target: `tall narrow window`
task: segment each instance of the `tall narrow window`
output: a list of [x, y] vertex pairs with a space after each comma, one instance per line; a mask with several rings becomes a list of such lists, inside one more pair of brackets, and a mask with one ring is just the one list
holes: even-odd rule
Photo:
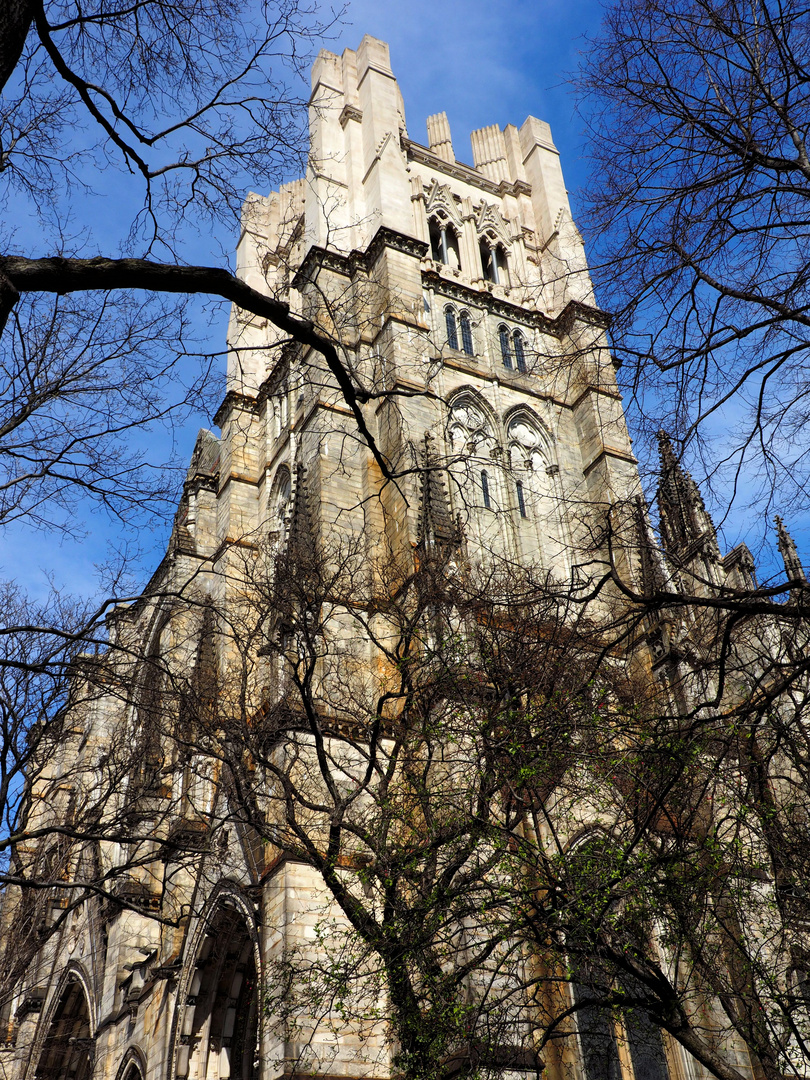
[[505, 326], [501, 326], [499, 329], [500, 346], [503, 366], [509, 370], [513, 370], [513, 360], [509, 332]]
[[431, 219], [429, 230], [432, 258], [437, 262], [444, 262], [444, 231], [436, 220]]
[[474, 355], [472, 333], [470, 317], [468, 312], [464, 311], [460, 315], [459, 319], [461, 331], [462, 350], [466, 354], [470, 356]]
[[577, 978], [572, 987], [578, 1008], [575, 1015], [586, 1080], [623, 1080], [617, 1044], [610, 1010], [596, 1004], [603, 995], [590, 984], [598, 981], [598, 971], [592, 970], [590, 965], [582, 962], [578, 965]]
[[484, 508], [491, 509], [491, 501], [488, 474], [486, 470], [482, 470], [481, 475], [481, 482], [483, 501]]
[[654, 1022], [646, 1010], [638, 1007], [627, 1011], [624, 1015], [624, 1022], [634, 1074], [634, 1080], [668, 1080], [668, 1071], [665, 1052], [660, 1028]]
[[523, 485], [521, 481], [516, 481], [516, 491], [519, 511], [521, 517], [525, 518], [527, 517], [525, 497]]
[[515, 330], [513, 336], [514, 351], [517, 370], [521, 373], [526, 373], [526, 367], [524, 341], [523, 336], [520, 331]]
[[445, 310], [446, 324], [447, 344], [454, 349], [458, 350], [458, 336], [455, 312], [449, 305]]

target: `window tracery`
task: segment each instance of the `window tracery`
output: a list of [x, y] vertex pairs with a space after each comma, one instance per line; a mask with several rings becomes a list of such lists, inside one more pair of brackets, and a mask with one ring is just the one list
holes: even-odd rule
[[485, 558], [494, 553], [503, 554], [510, 541], [504, 510], [505, 483], [494, 424], [486, 405], [471, 393], [465, 392], [451, 403], [447, 433], [451, 453], [450, 476], [455, 507], [463, 522], [467, 539], [479, 556]]
[[291, 492], [291, 474], [286, 465], [282, 465], [277, 471], [269, 501], [269, 517], [268, 521], [270, 540], [279, 543], [283, 542], [286, 536], [290, 506]]
[[525, 411], [520, 411], [507, 422], [507, 437], [510, 469], [515, 485], [513, 492], [513, 509], [520, 524], [521, 544], [537, 551], [545, 565], [555, 568], [561, 577], [567, 574], [570, 563], [559, 506], [559, 500], [553, 476], [556, 471], [549, 437], [538, 419]]

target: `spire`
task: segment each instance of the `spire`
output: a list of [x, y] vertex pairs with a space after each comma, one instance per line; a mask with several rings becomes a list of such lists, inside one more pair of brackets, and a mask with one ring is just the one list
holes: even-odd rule
[[216, 717], [217, 690], [216, 623], [212, 601], [209, 596], [204, 602], [202, 622], [193, 672], [191, 681], [198, 719], [209, 722]]
[[701, 541], [708, 541], [715, 555], [719, 557], [715, 530], [712, 520], [705, 507], [697, 485], [688, 471], [684, 470], [675, 454], [670, 437], [665, 431], [659, 431], [660, 476], [657, 494], [662, 539], [667, 555], [692, 554], [687, 550]]
[[421, 501], [418, 528], [418, 547], [432, 547], [438, 545], [457, 544], [460, 540], [460, 530], [458, 525], [453, 519], [446, 490], [439, 468], [436, 464], [431, 445], [432, 436], [426, 431], [424, 440], [423, 465], [421, 476]]
[[285, 557], [288, 572], [294, 569], [298, 573], [314, 573], [319, 566], [318, 549], [318, 539], [311, 512], [307, 479], [307, 471], [303, 462], [297, 461], [295, 469], [291, 499], [293, 508], [289, 517], [289, 529], [287, 533], [287, 546]]
[[656, 542], [649, 523], [645, 502], [641, 496], [636, 496], [634, 502], [634, 514], [636, 534], [636, 543], [640, 558], [640, 571], [642, 591], [646, 594], [654, 593], [672, 586], [666, 574], [661, 553]]
[[788, 580], [792, 583], [796, 582], [806, 585], [808, 582], [798, 554], [795, 542], [785, 528], [781, 517], [777, 514], [774, 519], [776, 526], [778, 540], [777, 541], [778, 550], [782, 556]]

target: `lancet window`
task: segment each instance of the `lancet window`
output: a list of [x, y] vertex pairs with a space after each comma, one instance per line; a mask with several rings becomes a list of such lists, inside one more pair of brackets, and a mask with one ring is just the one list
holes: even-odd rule
[[462, 351], [466, 354], [472, 356], [474, 353], [471, 320], [468, 312], [462, 311], [459, 317], [461, 336]]
[[519, 513], [521, 517], [526, 518], [527, 516], [525, 495], [522, 481], [518, 480], [516, 483], [516, 494]]
[[502, 363], [507, 370], [513, 370], [514, 365], [513, 360], [512, 347], [510, 335], [508, 329], [504, 324], [499, 327], [499, 339]]
[[474, 346], [471, 317], [468, 311], [464, 310], [457, 315], [455, 309], [448, 304], [445, 308], [445, 322], [446, 340], [449, 347], [453, 349], [463, 351], [466, 355], [474, 356]]
[[448, 346], [457, 350], [459, 345], [457, 323], [455, 311], [451, 306], [446, 306], [445, 311], [446, 337]]
[[489, 475], [487, 470], [482, 470], [480, 478], [481, 482], [483, 505], [487, 510], [492, 508], [489, 483]]
[[512, 337], [516, 366], [519, 373], [526, 373], [526, 353], [524, 337], [519, 330], [514, 330]]
[[[642, 1002], [645, 996], [645, 988], [630, 975], [601, 960], [590, 938], [579, 941], [576, 933], [570, 941], [572, 978], [570, 988], [576, 1009], [574, 1013], [584, 1080], [668, 1080], [669, 1075], [661, 1030], [641, 1004], [624, 1010], [618, 1010], [607, 1004], [617, 990]], [[569, 854], [571, 869], [581, 874], [580, 887], [587, 890], [590, 878], [596, 875], [599, 883], [596, 890], [604, 888], [606, 868], [610, 866], [611, 846], [603, 836], [590, 836]], [[621, 924], [621, 910], [617, 900], [611, 906], [611, 917], [607, 922], [612, 929]]]
[[507, 426], [510, 466], [514, 491], [513, 509], [520, 524], [520, 536], [526, 554], [536, 551], [545, 565], [557, 570], [561, 577], [567, 573], [569, 558], [563, 536], [563, 529], [559, 508], [559, 497], [553, 477], [556, 470], [553, 460], [550, 440], [537, 418], [527, 411], [521, 411], [510, 419]]
[[[594, 960], [577, 964], [572, 990], [577, 1009], [576, 1016], [582, 1064], [586, 1080], [668, 1080], [666, 1057], [660, 1030], [642, 1008], [630, 1009], [619, 1015], [613, 1010], [598, 1004], [609, 995], [614, 984], [623, 980], [613, 979]], [[624, 1043], [628, 1052], [623, 1063], [619, 1048]], [[633, 986], [622, 985], [622, 989], [632, 994]]]
[[291, 490], [291, 475], [286, 465], [282, 465], [276, 474], [269, 502], [268, 526], [270, 539], [278, 543], [282, 543], [286, 536], [290, 506]]
[[448, 427], [448, 442], [451, 453], [450, 482], [455, 511], [461, 516], [470, 550], [476, 552], [478, 558], [486, 559], [493, 555], [502, 556], [511, 541], [511, 534], [507, 526], [508, 512], [507, 488], [493, 422], [486, 404], [472, 393], [462, 393], [451, 406]]

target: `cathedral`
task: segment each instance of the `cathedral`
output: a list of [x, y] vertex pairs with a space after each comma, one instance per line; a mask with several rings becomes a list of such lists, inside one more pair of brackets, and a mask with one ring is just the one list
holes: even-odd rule
[[[22, 870], [65, 882], [29, 902], [9, 891], [2, 916], [24, 959], [6, 1006], [0, 1069], [7, 1080], [261, 1080], [310, 1076], [346, 1080], [465, 1075], [587, 1080], [759, 1080], [767, 1075], [736, 1027], [723, 1028], [705, 984], [693, 992], [688, 1036], [650, 1025], [644, 1009], [587, 1008], [595, 968], [586, 955], [563, 973], [526, 921], [507, 931], [507, 903], [527, 909], [509, 881], [529, 844], [554, 867], [595, 821], [606, 836], [616, 816], [585, 784], [558, 795], [543, 781], [544, 819], [518, 782], [497, 772], [524, 753], [520, 702], [561, 702], [585, 726], [641, 680], [683, 704], [684, 617], [647, 611], [624, 619], [646, 593], [730, 594], [755, 587], [753, 559], [744, 544], [723, 555], [697, 487], [661, 434], [660, 547], [651, 530], [607, 340], [608, 319], [597, 307], [549, 125], [538, 119], [472, 132], [472, 165], [459, 159], [445, 113], [428, 117], [426, 142], [411, 136], [386, 44], [366, 35], [356, 51], [320, 52], [313, 70], [307, 176], [246, 199], [236, 259], [239, 278], [281, 301], [335, 345], [342, 370], [273, 325], [235, 307], [229, 323], [226, 393], [212, 430], [198, 435], [165, 556], [139, 599], [110, 613], [106, 657], [79, 658], [71, 706], [31, 784], [30, 830], [64, 819], [71, 829], [16, 853]], [[620, 626], [607, 651], [612, 684], [600, 698], [589, 673], [600, 625]], [[795, 547], [779, 522], [779, 545], [796, 594], [807, 585]], [[704, 807], [690, 809], [690, 835], [698, 835]]]

